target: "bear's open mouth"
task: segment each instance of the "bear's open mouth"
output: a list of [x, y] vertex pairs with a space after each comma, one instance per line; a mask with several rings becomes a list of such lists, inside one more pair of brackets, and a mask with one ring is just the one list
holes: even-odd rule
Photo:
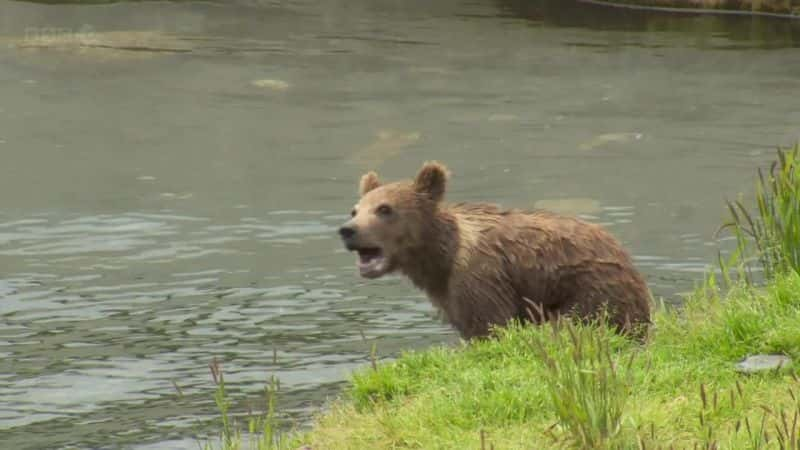
[[382, 275], [386, 270], [386, 258], [384, 257], [382, 249], [375, 247], [356, 248], [359, 257], [358, 262], [358, 266], [361, 276], [368, 278], [374, 278]]

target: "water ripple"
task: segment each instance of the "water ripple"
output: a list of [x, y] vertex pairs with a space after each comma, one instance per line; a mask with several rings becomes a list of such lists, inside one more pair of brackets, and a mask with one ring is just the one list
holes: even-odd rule
[[[280, 211], [260, 217], [249, 216], [222, 221], [164, 213], [81, 216], [45, 215], [30, 219], [0, 220], [0, 265], [16, 269], [0, 278], [0, 348], [7, 377], [0, 391], [0, 430], [12, 437], [28, 433], [46, 433], [53, 442], [82, 442], [82, 432], [101, 425], [120, 440], [131, 433], [130, 428], [107, 417], [123, 406], [127, 417], [161, 417], [153, 421], [137, 422], [138, 434], [169, 436], [188, 425], [174, 417], [208, 418], [213, 408], [207, 364], [214, 355], [222, 359], [229, 381], [245, 387], [231, 392], [237, 403], [258, 394], [269, 373], [278, 375], [290, 400], [287, 410], [308, 413], [309, 404], [321, 404], [319, 386], [340, 382], [348, 371], [366, 362], [370, 347], [361, 335], [403, 340], [452, 333], [443, 325], [430, 321], [430, 307], [423, 297], [386, 299], [381, 295], [351, 295], [352, 267], [309, 266], [309, 261], [328, 258], [340, 249], [334, 232], [342, 216], [326, 211]], [[173, 381], [180, 386], [185, 396], [179, 406], [164, 408], [164, 401], [174, 401]], [[374, 284], [367, 292], [395, 286], [396, 282]]]

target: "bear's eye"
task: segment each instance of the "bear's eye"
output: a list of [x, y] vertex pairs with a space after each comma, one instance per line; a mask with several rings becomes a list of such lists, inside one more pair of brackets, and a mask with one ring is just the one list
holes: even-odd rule
[[387, 216], [391, 214], [392, 213], [392, 209], [389, 205], [383, 204], [376, 209], [376, 213], [379, 215], [383, 216]]
[[351, 214], [350, 212], [351, 217], [355, 217], [357, 213], [356, 209], [351, 210]]

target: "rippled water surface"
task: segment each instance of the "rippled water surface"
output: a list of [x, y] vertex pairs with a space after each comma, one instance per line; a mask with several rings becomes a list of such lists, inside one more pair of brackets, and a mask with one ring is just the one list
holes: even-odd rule
[[774, 147], [800, 138], [800, 57], [797, 22], [647, 14], [539, 1], [318, 1], [142, 2], [92, 6], [54, 5], [0, 0], [0, 448], [18, 449], [93, 448], [196, 448], [195, 439], [213, 430], [213, 387], [207, 365], [213, 356], [221, 359], [238, 413], [259, 401], [265, 381], [274, 373], [281, 381], [281, 409], [300, 423], [337, 393], [350, 370], [368, 363], [373, 343], [382, 357], [457, 339], [451, 330], [438, 321], [426, 299], [401, 278], [365, 282], [356, 276], [353, 257], [342, 250], [334, 232], [355, 200], [357, 177], [366, 169], [377, 169], [385, 178], [410, 177], [423, 160], [440, 159], [455, 173], [448, 196], [460, 200], [489, 200], [515, 206], [552, 208], [606, 224], [632, 251], [655, 293], [671, 301], [697, 281], [718, 250], [711, 236], [723, 217], [722, 199], [750, 189], [754, 168], [770, 163]]

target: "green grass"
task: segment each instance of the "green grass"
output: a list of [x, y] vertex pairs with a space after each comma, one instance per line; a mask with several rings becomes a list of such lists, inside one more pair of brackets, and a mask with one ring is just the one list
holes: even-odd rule
[[726, 262], [720, 259], [724, 274], [728, 272], [730, 268], [738, 269], [749, 282], [751, 270], [755, 264], [768, 280], [779, 273], [791, 272], [800, 273], [800, 174], [797, 169], [800, 164], [800, 143], [789, 149], [779, 149], [777, 160], [766, 174], [759, 169], [755, 190], [755, 207], [752, 211], [740, 200], [727, 203], [731, 218], [721, 229], [730, 231], [736, 239], [737, 244], [736, 249]]
[[314, 449], [416, 448], [423, 449], [461, 449], [493, 446], [498, 449], [577, 448], [797, 448], [798, 433], [795, 425], [794, 446], [778, 447], [779, 428], [791, 435], [793, 421], [800, 407], [795, 397], [800, 391], [794, 370], [756, 375], [741, 375], [733, 369], [736, 361], [753, 353], [781, 353], [800, 359], [800, 275], [792, 274], [776, 278], [771, 286], [759, 291], [740, 285], [723, 298], [711, 282], [688, 298], [683, 312], [658, 310], [650, 341], [643, 345], [626, 340], [603, 326], [566, 324], [555, 328], [514, 326], [498, 331], [498, 338], [450, 348], [436, 347], [420, 352], [406, 352], [397, 361], [355, 372], [349, 392], [315, 420], [314, 428], [301, 439]]
[[216, 388], [214, 395], [214, 400], [219, 413], [220, 425], [219, 437], [214, 441], [207, 441], [198, 446], [203, 450], [281, 450], [290, 447], [280, 431], [275, 409], [275, 400], [279, 385], [277, 378], [273, 377], [265, 389], [265, 406], [263, 412], [255, 414], [251, 412], [240, 423], [238, 417], [230, 414], [231, 402], [227, 395], [224, 377], [219, 361], [215, 358], [209, 365]]
[[616, 446], [622, 438], [622, 420], [630, 394], [629, 386], [634, 375], [632, 364], [637, 354], [632, 353], [630, 358], [622, 364], [612, 356], [616, 335], [603, 326], [580, 327], [569, 323], [556, 323], [551, 336], [534, 335], [531, 344], [537, 357], [544, 364], [543, 380], [549, 400], [558, 422], [568, 431], [568, 439], [574, 446], [582, 448], [610, 448]]

